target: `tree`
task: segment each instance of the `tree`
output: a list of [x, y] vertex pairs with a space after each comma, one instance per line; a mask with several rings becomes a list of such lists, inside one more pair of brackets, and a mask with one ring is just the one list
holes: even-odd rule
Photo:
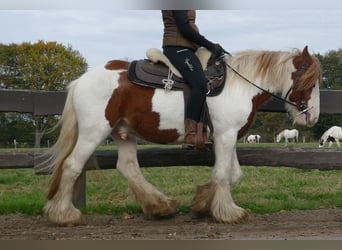
[[33, 44], [26, 42], [19, 45], [14, 44], [6, 45], [0, 44], [0, 83], [3, 88], [10, 88], [44, 90], [64, 90], [68, 83], [85, 72], [87, 68], [87, 64], [85, 60], [78, 51], [74, 51], [71, 46], [65, 47], [64, 45], [53, 42], [38, 41], [37, 43]]
[[[0, 44], [0, 88], [41, 90], [52, 91], [60, 91], [64, 90], [69, 82], [77, 78], [87, 70], [87, 65], [86, 61], [78, 51], [73, 50], [70, 45], [65, 46], [56, 42], [49, 42], [39, 41], [33, 44], [28, 42], [20, 44], [10, 44], [8, 45]], [[39, 148], [41, 138], [47, 127], [53, 123], [54, 117], [50, 118], [39, 116], [31, 116], [31, 122], [35, 127], [35, 146]]]
[[322, 86], [323, 88], [342, 89], [342, 50], [341, 48], [337, 50], [330, 50], [327, 54], [323, 55], [318, 54], [317, 57], [319, 60], [321, 64], [322, 68], [322, 78], [323, 82]]

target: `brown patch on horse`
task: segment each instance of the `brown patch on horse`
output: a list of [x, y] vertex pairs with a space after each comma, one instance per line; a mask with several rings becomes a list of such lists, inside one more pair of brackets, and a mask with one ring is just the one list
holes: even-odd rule
[[152, 111], [152, 99], [156, 89], [135, 85], [130, 82], [127, 77], [127, 71], [120, 72], [119, 87], [115, 89], [109, 101], [105, 111], [105, 117], [113, 128], [119, 123], [124, 120], [129, 127], [129, 131], [137, 136], [149, 141], [159, 143], [168, 143], [175, 142], [180, 136], [176, 129], [159, 130], [160, 117], [158, 113]]
[[307, 104], [309, 99], [311, 98], [311, 93], [314, 86], [317, 81], [321, 82], [321, 67], [319, 62], [317, 58], [312, 56], [308, 53], [307, 45], [301, 53], [293, 58], [293, 64], [297, 71], [292, 72], [291, 79], [294, 81], [293, 90], [289, 97], [289, 100], [296, 103], [300, 105], [303, 99]]
[[271, 99], [271, 95], [267, 93], [261, 93], [263, 94], [259, 94], [252, 99], [253, 106], [247, 122], [239, 131], [238, 135], [238, 139], [242, 138], [245, 134], [246, 135], [252, 125], [257, 111], [260, 106]]
[[106, 63], [105, 68], [108, 70], [115, 70], [124, 69], [128, 69], [129, 62], [121, 60], [111, 60]]
[[[295, 86], [296, 90], [304, 90], [311, 89], [315, 84], [317, 80], [321, 83], [321, 67], [319, 62], [317, 58], [309, 54], [307, 46], [306, 46], [301, 53], [293, 58], [293, 64], [296, 69], [296, 71], [292, 73], [292, 79], [294, 80], [298, 79], [298, 81]], [[301, 71], [302, 68], [305, 68], [306, 70], [302, 75]]]

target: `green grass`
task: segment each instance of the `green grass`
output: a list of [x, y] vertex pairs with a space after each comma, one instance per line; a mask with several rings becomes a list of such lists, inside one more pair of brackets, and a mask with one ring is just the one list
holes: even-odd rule
[[[281, 167], [243, 167], [244, 175], [241, 182], [233, 191], [233, 196], [236, 203], [254, 213], [270, 213], [282, 210], [303, 209], [315, 209], [327, 207], [342, 207], [342, 171], [337, 170], [331, 171], [305, 170]], [[49, 176], [36, 176], [32, 169], [18, 169], [14, 170], [0, 170], [0, 214], [21, 213], [32, 215], [41, 214], [45, 201], [45, 194], [48, 188]], [[124, 212], [135, 213], [141, 211], [123, 177], [115, 170], [87, 171], [87, 207], [82, 212], [90, 213], [120, 214]], [[190, 206], [195, 190], [196, 185], [202, 185], [209, 182], [212, 168], [206, 167], [165, 167], [163, 168], [142, 168], [144, 176], [164, 193], [181, 202], [181, 212], [186, 213], [190, 211]]]

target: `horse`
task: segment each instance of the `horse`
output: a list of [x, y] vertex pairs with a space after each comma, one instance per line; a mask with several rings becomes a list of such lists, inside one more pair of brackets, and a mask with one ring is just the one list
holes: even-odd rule
[[250, 143], [258, 143], [259, 145], [261, 137], [260, 135], [252, 135], [252, 134], [247, 137], [247, 142]]
[[319, 148], [320, 148], [324, 147], [326, 142], [329, 142], [329, 147], [331, 147], [334, 141], [335, 143], [336, 141], [337, 146], [341, 148], [339, 140], [342, 140], [342, 127], [338, 126], [332, 126], [322, 134], [321, 139], [320, 137]]
[[[160, 144], [181, 144], [184, 137], [184, 103], [183, 92], [137, 85], [128, 78], [129, 62], [124, 60], [111, 60], [105, 64], [91, 69], [68, 85], [65, 105], [59, 122], [60, 132], [58, 139], [49, 152], [50, 158], [45, 167], [53, 169], [47, 195], [47, 201], [44, 207], [44, 214], [50, 223], [60, 226], [75, 226], [87, 223], [80, 210], [72, 204], [72, 195], [76, 179], [81, 173], [86, 162], [99, 144], [111, 134], [117, 144], [118, 156], [116, 168], [126, 180], [146, 218], [167, 218], [177, 215], [180, 203], [160, 191], [145, 179], [139, 167], [136, 144], [137, 138]], [[307, 46], [303, 50], [295, 49], [287, 51], [247, 50], [225, 55], [222, 59], [227, 72], [223, 89], [219, 95], [207, 97], [207, 104], [213, 126], [213, 132], [215, 160], [211, 179], [208, 184], [198, 186], [192, 202], [192, 214], [196, 217], [208, 216], [218, 223], [233, 223], [245, 221], [250, 214], [234, 202], [231, 191], [241, 178], [242, 172], [236, 153], [237, 140], [246, 134], [252, 123], [257, 110], [262, 104], [274, 97], [282, 98], [286, 109], [296, 124], [312, 126], [317, 122], [319, 115], [319, 86], [321, 79], [321, 68], [317, 58], [309, 53]]]
[[288, 143], [288, 139], [293, 139], [293, 141], [297, 143], [298, 141], [299, 133], [297, 129], [293, 129], [289, 130], [290, 129], [285, 129], [279, 133], [276, 137], [276, 142], [278, 143], [283, 139], [281, 138], [285, 138], [285, 144], [287, 147]]

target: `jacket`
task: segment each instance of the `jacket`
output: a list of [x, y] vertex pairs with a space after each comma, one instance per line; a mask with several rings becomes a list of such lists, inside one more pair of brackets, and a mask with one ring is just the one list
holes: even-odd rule
[[162, 15], [164, 26], [163, 42], [163, 46], [181, 46], [189, 48], [195, 50], [200, 46], [206, 47], [207, 49], [211, 50], [214, 45], [213, 43], [209, 41], [203, 36], [199, 32], [199, 30], [195, 23], [196, 18], [196, 14], [195, 10], [190, 10], [184, 11], [180, 10], [176, 11], [172, 10], [162, 10]]

